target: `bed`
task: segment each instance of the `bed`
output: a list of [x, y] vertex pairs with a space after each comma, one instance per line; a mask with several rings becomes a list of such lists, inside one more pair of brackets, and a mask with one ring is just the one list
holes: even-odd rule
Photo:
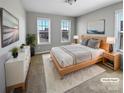
[[52, 61], [57, 69], [62, 79], [66, 74], [68, 74], [75, 71], [79, 70], [83, 68], [94, 64], [103, 60], [103, 56], [102, 56], [104, 51], [108, 51], [108, 49], [109, 45], [106, 42], [106, 37], [104, 36], [96, 36], [86, 35], [82, 35], [81, 37], [80, 35], [80, 40], [86, 39], [90, 39], [92, 38], [97, 39], [101, 41], [100, 46], [100, 48], [98, 49], [94, 49], [90, 47], [85, 46], [80, 44], [68, 45], [59, 47], [55, 47], [51, 49], [50, 56], [51, 54]]

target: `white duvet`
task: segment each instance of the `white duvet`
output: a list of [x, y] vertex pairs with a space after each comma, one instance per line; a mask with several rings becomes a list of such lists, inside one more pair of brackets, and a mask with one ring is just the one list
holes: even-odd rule
[[102, 55], [104, 51], [103, 49], [95, 49], [85, 46], [78, 44], [74, 44], [76, 45], [68, 45], [60, 47], [53, 47], [51, 50], [51, 51], [56, 58], [58, 62], [60, 65], [60, 66], [64, 67], [79, 63], [85, 61], [90, 60]]

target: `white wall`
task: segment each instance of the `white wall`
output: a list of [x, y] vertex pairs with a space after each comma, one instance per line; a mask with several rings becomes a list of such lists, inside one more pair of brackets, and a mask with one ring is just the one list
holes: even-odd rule
[[[22, 44], [20, 43], [25, 43], [25, 35], [26, 31], [25, 24], [26, 26], [25, 16], [25, 12], [23, 7], [20, 1], [21, 0], [0, 0], [0, 7], [5, 9], [12, 14], [18, 19], [19, 19], [19, 41], [17, 41], [17, 42], [10, 45], [4, 48], [1, 48], [0, 46], [0, 56], [5, 53], [9, 51], [7, 50], [9, 50], [13, 47]], [[0, 41], [1, 44], [1, 39]], [[1, 34], [0, 37], [1, 38]]]
[[[19, 41], [17, 41], [17, 42], [10, 45], [4, 48], [1, 48], [0, 46], [0, 93], [5, 93], [5, 77], [4, 64], [8, 58], [8, 54], [7, 56], [9, 50], [13, 47], [18, 46], [22, 43], [25, 43], [25, 36], [26, 30], [25, 26], [26, 27], [25, 12], [21, 3], [20, 0], [0, 0], [0, 7], [5, 9], [15, 16], [15, 17], [19, 19]], [[1, 34], [0, 33], [0, 38], [1, 38]], [[1, 41], [0, 39], [0, 44], [1, 42]]]
[[123, 7], [123, 3], [121, 2], [113, 5], [107, 6], [109, 7], [102, 8], [97, 10], [81, 16], [77, 18], [77, 34], [81, 35], [82, 34], [87, 34], [87, 24], [89, 21], [93, 21], [101, 19], [105, 19], [105, 35], [108, 36], [113, 36], [114, 35], [115, 27], [115, 10], [122, 9]]

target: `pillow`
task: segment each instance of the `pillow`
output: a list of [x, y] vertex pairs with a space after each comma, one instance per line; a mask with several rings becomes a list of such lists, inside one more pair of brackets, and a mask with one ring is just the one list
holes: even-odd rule
[[101, 40], [97, 39], [90, 39], [88, 42], [87, 46], [93, 48], [97, 49], [98, 47], [99, 49], [100, 45]]
[[89, 39], [84, 39], [81, 41], [81, 45], [83, 45], [87, 46], [88, 42]]

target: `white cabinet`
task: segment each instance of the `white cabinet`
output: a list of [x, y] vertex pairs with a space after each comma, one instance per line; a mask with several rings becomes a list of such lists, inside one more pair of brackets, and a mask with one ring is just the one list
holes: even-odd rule
[[5, 74], [4, 67], [4, 61], [0, 60], [0, 93], [5, 93], [5, 75], [4, 72]]
[[18, 55], [18, 57], [16, 58], [11, 57], [5, 64], [6, 79], [7, 92], [8, 91], [10, 91], [14, 88], [20, 87], [25, 88], [25, 84], [26, 78], [28, 72], [30, 61], [30, 48], [29, 46], [25, 46], [23, 50], [23, 52], [19, 52]]

